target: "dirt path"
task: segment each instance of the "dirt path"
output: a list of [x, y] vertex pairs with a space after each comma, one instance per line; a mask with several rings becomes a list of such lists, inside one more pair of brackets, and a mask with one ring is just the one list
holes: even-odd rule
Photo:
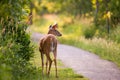
[[[86, 77], [87, 77], [91, 80], [120, 80], [120, 69], [116, 68], [118, 67], [113, 63], [106, 60], [104, 60], [100, 58], [96, 55], [83, 50], [79, 49], [75, 47], [64, 45], [60, 45], [59, 43], [58, 48], [58, 59], [59, 59], [68, 67], [72, 68], [76, 73], [81, 74]], [[38, 42], [41, 36], [44, 36], [39, 34], [40, 33], [34, 33], [32, 36], [33, 40], [36, 42]]]

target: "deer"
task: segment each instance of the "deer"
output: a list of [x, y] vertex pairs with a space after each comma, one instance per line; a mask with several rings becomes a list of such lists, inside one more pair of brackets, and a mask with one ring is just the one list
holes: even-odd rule
[[[53, 25], [48, 26], [50, 27], [49, 28], [47, 35], [43, 36], [40, 40], [39, 46], [39, 50], [41, 55], [42, 67], [42, 74], [43, 76], [44, 68], [44, 54], [46, 57], [46, 72], [48, 76], [50, 75], [50, 71], [52, 63], [53, 61], [55, 65], [56, 78], [58, 78], [57, 69], [57, 59], [56, 61], [57, 55], [57, 46], [58, 42], [56, 36], [62, 36], [62, 35], [57, 29], [58, 26], [57, 23]], [[50, 54], [53, 54], [54, 59], [52, 61]], [[49, 63], [49, 67], [48, 65]]]

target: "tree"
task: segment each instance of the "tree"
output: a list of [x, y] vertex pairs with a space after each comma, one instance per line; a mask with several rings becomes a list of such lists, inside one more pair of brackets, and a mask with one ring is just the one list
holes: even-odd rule
[[[108, 25], [107, 25], [108, 33], [109, 31], [110, 26], [113, 27], [114, 27], [118, 24], [120, 23], [120, 14], [119, 16], [120, 12], [120, 8], [119, 4], [120, 6], [120, 1], [118, 0], [92, 0], [93, 6], [95, 10], [96, 11], [97, 11], [95, 14], [95, 19], [94, 17], [95, 21], [95, 24], [101, 25], [109, 24], [109, 28]], [[108, 19], [109, 16], [109, 21]]]

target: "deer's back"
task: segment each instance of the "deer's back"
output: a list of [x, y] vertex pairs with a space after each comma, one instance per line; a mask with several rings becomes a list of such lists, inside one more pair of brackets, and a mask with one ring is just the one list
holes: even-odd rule
[[56, 37], [52, 34], [47, 34], [47, 35], [41, 38], [40, 43], [40, 49], [43, 53], [48, 52], [48, 54], [51, 50], [52, 52], [56, 50], [57, 46], [57, 41]]

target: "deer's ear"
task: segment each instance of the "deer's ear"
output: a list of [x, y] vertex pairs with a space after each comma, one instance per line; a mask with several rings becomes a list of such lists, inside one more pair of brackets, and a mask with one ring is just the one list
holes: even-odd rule
[[51, 26], [50, 24], [49, 29], [52, 29], [52, 25]]
[[58, 24], [56, 23], [51, 27], [54, 29], [56, 29], [58, 26]]

